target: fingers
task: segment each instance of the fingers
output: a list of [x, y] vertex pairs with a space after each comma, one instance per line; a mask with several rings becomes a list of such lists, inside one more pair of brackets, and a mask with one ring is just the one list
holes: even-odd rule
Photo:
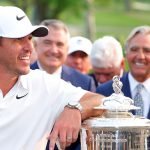
[[62, 130], [60, 131], [55, 128], [54, 128], [50, 135], [48, 139], [50, 140], [49, 149], [50, 150], [54, 150], [55, 145], [56, 143], [59, 150], [64, 150], [67, 146], [71, 145], [72, 141], [72, 134], [71, 130], [68, 134], [66, 130]]
[[77, 140], [79, 129], [80, 131], [81, 123], [81, 113], [77, 110], [66, 108], [65, 108], [63, 112], [61, 114], [56, 121], [54, 125], [54, 127], [50, 135], [49, 140], [50, 138], [50, 142], [49, 149], [52, 150], [53, 150], [55, 145], [56, 141], [59, 141], [61, 149], [65, 150], [65, 147], [69, 146], [69, 145]]
[[72, 141], [73, 143], [77, 140], [79, 132], [80, 131], [74, 131], [72, 137]]
[[63, 150], [67, 147], [71, 145], [71, 143], [75, 142], [77, 140], [79, 131], [77, 130], [70, 130], [68, 131], [64, 130], [60, 132], [57, 130], [53, 130], [50, 135], [48, 139], [50, 140], [49, 149], [50, 150], [54, 150], [55, 145], [56, 143], [59, 150], [61, 150], [59, 149]]
[[49, 138], [50, 142], [49, 146], [49, 150], [54, 150], [55, 144], [58, 138], [58, 130], [53, 130], [50, 135]]
[[73, 143], [77, 140], [79, 133], [80, 128], [78, 129], [73, 129], [69, 131], [67, 131], [66, 138], [67, 143], [66, 146], [72, 145], [70, 144]]
[[73, 136], [72, 132], [74, 131], [70, 130], [66, 130], [68, 129], [64, 130], [63, 132], [61, 131], [59, 135], [59, 139], [60, 145], [62, 149], [66, 149], [64, 148], [67, 147], [71, 145], [72, 141], [72, 134]]
[[66, 146], [70, 146], [72, 142], [72, 134], [68, 134], [66, 137]]
[[63, 131], [59, 132], [59, 138], [58, 138], [60, 143], [61, 149], [65, 149], [67, 141], [66, 140], [66, 130], [61, 130]]

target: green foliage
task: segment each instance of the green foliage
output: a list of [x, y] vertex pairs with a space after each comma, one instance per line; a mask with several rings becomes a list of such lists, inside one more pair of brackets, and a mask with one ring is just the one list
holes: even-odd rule
[[[126, 12], [124, 8], [125, 0], [93, 0], [94, 15], [96, 23], [96, 38], [100, 37], [104, 35], [109, 34], [114, 36], [118, 38], [123, 43], [131, 29], [132, 29], [136, 26], [146, 24], [150, 25], [149, 12], [131, 10], [131, 11]], [[0, 3], [6, 4], [10, 3], [9, 4], [18, 6], [22, 8], [33, 18], [35, 23], [37, 23], [42, 20], [48, 18], [55, 18], [60, 19], [67, 23], [68, 25], [72, 25], [79, 29], [79, 34], [80, 34], [84, 35], [85, 30], [84, 30], [86, 22], [85, 20], [85, 16], [87, 12], [88, 7], [87, 2], [87, 0], [28, 0], [24, 1], [18, 0], [1, 0]], [[143, 2], [150, 2], [149, 0], [130, 0], [130, 2], [138, 1]]]
[[49, 10], [51, 10], [51, 12], [50, 17], [53, 18], [60, 18], [61, 14], [65, 12], [67, 12], [65, 13], [71, 12], [71, 14], [76, 15], [82, 14], [80, 13], [85, 10], [87, 6], [86, 5], [85, 1], [75, 0], [76, 1], [68, 0], [51, 0], [51, 3], [49, 5]]
[[98, 5], [102, 7], [107, 6], [107, 7], [112, 4], [112, 1], [114, 0], [95, 0], [94, 2], [96, 7], [96, 5]]

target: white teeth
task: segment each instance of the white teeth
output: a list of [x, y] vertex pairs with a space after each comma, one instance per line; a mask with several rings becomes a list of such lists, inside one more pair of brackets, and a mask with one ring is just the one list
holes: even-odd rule
[[28, 60], [29, 58], [29, 56], [23, 56], [19, 58], [23, 60]]
[[144, 66], [144, 63], [135, 62], [137, 63], [134, 63], [138, 66]]

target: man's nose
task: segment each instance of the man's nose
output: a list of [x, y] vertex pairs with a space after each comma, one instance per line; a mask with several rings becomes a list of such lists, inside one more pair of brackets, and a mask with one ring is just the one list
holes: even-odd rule
[[100, 74], [102, 75], [99, 75], [99, 82], [102, 83], [106, 82], [108, 79], [104, 74]]
[[143, 49], [140, 49], [138, 53], [137, 52], [137, 57], [141, 59], [144, 59], [145, 58], [145, 54]]
[[33, 42], [30, 40], [25, 40], [24, 43], [24, 50], [29, 51], [33, 51], [34, 45], [33, 47]]

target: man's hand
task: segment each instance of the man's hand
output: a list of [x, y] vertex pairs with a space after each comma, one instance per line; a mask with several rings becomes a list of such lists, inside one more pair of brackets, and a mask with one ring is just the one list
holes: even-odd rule
[[49, 137], [50, 142], [49, 149], [52, 150], [53, 150], [56, 142], [58, 140], [60, 144], [61, 149], [65, 149], [65, 147], [69, 146], [69, 145], [77, 140], [79, 131], [81, 126], [81, 114], [79, 110], [75, 109], [71, 109], [67, 107], [65, 107], [64, 110], [56, 121], [54, 125], [54, 127]]

